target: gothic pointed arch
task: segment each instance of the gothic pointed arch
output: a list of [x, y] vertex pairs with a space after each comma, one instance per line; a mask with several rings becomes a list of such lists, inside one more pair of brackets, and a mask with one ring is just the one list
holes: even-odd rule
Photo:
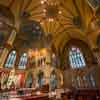
[[27, 64], [28, 60], [27, 53], [23, 53], [20, 58], [19, 65], [18, 64], [19, 69], [26, 69]]
[[51, 90], [54, 91], [57, 87], [57, 75], [54, 69], [51, 73], [50, 78], [50, 82]]
[[9, 54], [6, 62], [5, 65], [6, 68], [10, 68], [14, 67], [15, 62], [16, 58], [16, 51], [14, 50], [12, 50]]

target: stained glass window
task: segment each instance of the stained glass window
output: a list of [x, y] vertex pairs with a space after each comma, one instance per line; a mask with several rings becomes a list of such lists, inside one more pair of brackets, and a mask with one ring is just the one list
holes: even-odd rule
[[50, 81], [51, 86], [51, 90], [55, 90], [57, 87], [57, 77], [55, 72], [54, 70], [51, 74]]
[[91, 86], [94, 87], [96, 86], [96, 83], [94, 78], [92, 74], [90, 74]]
[[25, 69], [26, 68], [27, 60], [28, 58], [26, 53], [24, 53], [21, 57], [19, 63], [19, 69]]
[[92, 88], [90, 87], [96, 87], [96, 82], [94, 76], [91, 74], [90, 74], [86, 76], [85, 75], [88, 87]]
[[80, 81], [81, 77], [79, 76], [77, 76], [77, 80], [78, 84], [77, 82], [78, 87], [81, 87], [81, 82]]
[[33, 76], [31, 72], [30, 72], [27, 78], [26, 83], [26, 87], [28, 88], [32, 88], [33, 78]]
[[93, 8], [97, 8], [100, 7], [100, 0], [87, 0], [89, 5]]
[[81, 68], [85, 66], [86, 66], [85, 60], [82, 53], [79, 48], [74, 47], [73, 46], [69, 52], [69, 57], [70, 65], [73, 69], [76, 68]]
[[45, 83], [44, 77], [44, 73], [40, 71], [38, 75], [38, 82], [39, 88], [43, 87], [43, 86]]
[[14, 65], [16, 58], [16, 51], [14, 49], [9, 55], [6, 62], [5, 67], [12, 68]]

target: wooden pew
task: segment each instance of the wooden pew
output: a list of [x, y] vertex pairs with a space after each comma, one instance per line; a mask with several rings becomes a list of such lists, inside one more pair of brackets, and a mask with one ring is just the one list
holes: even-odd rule
[[100, 90], [98, 89], [94, 89], [86, 88], [88, 89], [82, 88], [84, 89], [72, 89], [71, 91], [63, 93], [62, 96], [62, 100], [69, 100], [73, 98], [73, 100], [100, 100]]

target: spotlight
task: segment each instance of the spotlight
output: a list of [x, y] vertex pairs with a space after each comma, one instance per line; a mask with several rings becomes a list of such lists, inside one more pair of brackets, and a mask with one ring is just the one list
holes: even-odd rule
[[1, 25], [4, 23], [0, 22], [0, 26]]
[[39, 95], [42, 93], [39, 91], [37, 91], [36, 94]]
[[55, 20], [53, 18], [49, 18], [49, 22], [53, 22]]
[[56, 94], [55, 90], [54, 92], [53, 90], [51, 93], [52, 96], [55, 96]]
[[46, 9], [43, 9], [44, 14], [46, 11]]
[[62, 11], [57, 12], [60, 14], [62, 14]]
[[42, 25], [45, 23], [41, 22], [39, 23]]
[[41, 4], [44, 4], [46, 2], [43, 0], [41, 2]]

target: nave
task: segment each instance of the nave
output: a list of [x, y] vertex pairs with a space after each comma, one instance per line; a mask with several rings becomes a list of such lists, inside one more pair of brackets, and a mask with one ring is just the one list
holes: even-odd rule
[[0, 0], [0, 100], [37, 100], [35, 99], [42, 100], [100, 100], [100, 41], [100, 0]]

